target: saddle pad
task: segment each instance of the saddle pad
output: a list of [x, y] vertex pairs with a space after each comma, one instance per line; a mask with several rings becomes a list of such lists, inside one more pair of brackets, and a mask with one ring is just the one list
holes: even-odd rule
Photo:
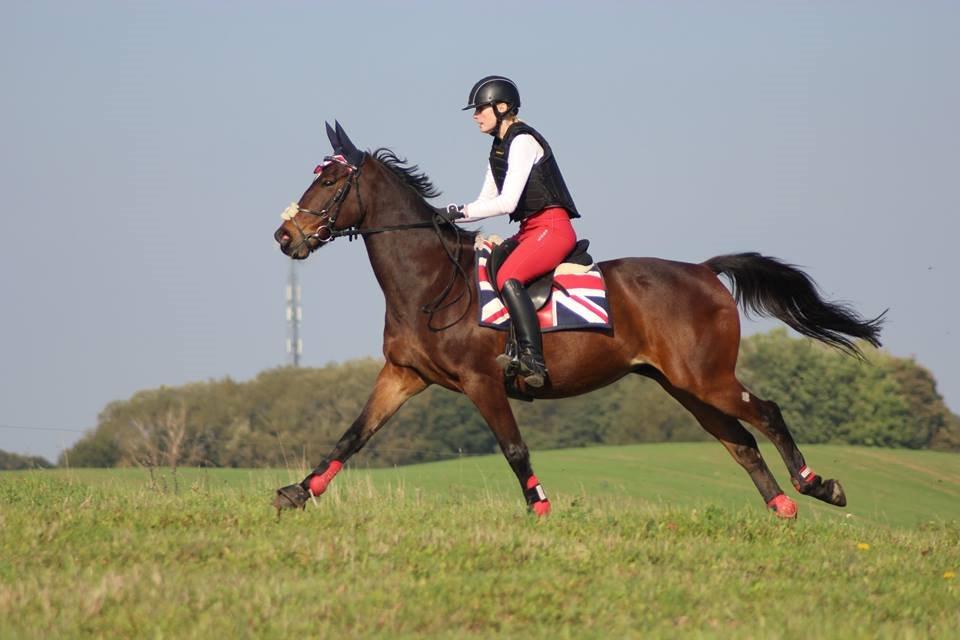
[[[551, 296], [537, 314], [542, 332], [581, 329], [612, 329], [604, 279], [596, 263], [587, 267], [580, 265], [565, 263], [556, 268]], [[510, 325], [508, 312], [499, 297], [494, 283], [490, 282], [486, 268], [487, 261], [495, 245], [491, 240], [481, 239], [477, 247], [477, 280], [480, 312], [479, 325], [506, 331]]]

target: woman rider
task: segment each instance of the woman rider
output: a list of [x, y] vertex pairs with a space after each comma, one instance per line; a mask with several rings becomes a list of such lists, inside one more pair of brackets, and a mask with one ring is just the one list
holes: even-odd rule
[[[540, 133], [516, 117], [521, 103], [516, 84], [504, 76], [486, 76], [472, 87], [465, 110], [474, 110], [473, 118], [482, 132], [494, 137], [484, 184], [477, 200], [466, 205], [450, 205], [447, 210], [448, 217], [470, 222], [508, 213], [511, 221], [520, 221], [520, 230], [512, 239], [519, 243], [498, 270], [496, 285], [507, 308], [517, 337], [519, 375], [532, 387], [543, 386], [547, 373], [542, 352], [542, 339], [536, 311], [523, 286], [538, 277], [555, 269], [576, 245], [576, 235], [569, 220], [580, 217], [564, 181], [550, 146]], [[505, 353], [496, 360], [505, 369], [515, 361]]]

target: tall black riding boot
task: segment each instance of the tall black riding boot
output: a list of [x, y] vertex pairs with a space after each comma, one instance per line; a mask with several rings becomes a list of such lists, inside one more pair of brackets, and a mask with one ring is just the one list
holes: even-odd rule
[[542, 352], [542, 338], [536, 311], [530, 298], [519, 281], [512, 279], [506, 282], [501, 291], [501, 297], [508, 310], [517, 337], [519, 365], [519, 374], [527, 384], [534, 388], [543, 386], [547, 373]]

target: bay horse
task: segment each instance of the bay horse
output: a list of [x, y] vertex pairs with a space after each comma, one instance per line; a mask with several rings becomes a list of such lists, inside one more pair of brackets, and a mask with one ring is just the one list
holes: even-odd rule
[[[535, 473], [508, 399], [503, 375], [494, 358], [504, 350], [507, 333], [478, 326], [474, 236], [443, 217], [425, 200], [439, 195], [427, 176], [386, 148], [361, 153], [338, 124], [326, 129], [335, 153], [316, 169], [316, 177], [296, 204], [289, 205], [274, 236], [284, 255], [301, 260], [339, 236], [361, 236], [386, 303], [383, 349], [385, 361], [363, 410], [319, 465], [300, 483], [278, 489], [273, 504], [277, 509], [304, 508], [311, 495], [321, 495], [348, 459], [360, 450], [406, 401], [432, 384], [465, 394], [482, 414], [519, 482], [529, 510], [541, 516], [550, 512], [550, 503]], [[777, 318], [800, 333], [860, 357], [856, 339], [877, 346], [884, 314], [865, 320], [847, 305], [822, 300], [813, 281], [797, 267], [756, 253], [717, 256], [697, 265], [655, 258], [624, 258], [598, 263], [608, 289], [612, 329], [545, 333], [542, 346], [550, 374], [544, 387], [524, 389], [534, 399], [562, 398], [590, 392], [632, 373], [651, 378], [688, 410], [704, 429], [720, 441], [751, 478], [768, 508], [781, 518], [796, 518], [797, 504], [784, 494], [758, 450], [756, 439], [739, 421], [746, 421], [775, 444], [798, 492], [842, 508], [847, 502], [840, 482], [814, 474], [796, 445], [777, 404], [756, 396], [740, 383], [735, 374], [740, 338], [738, 304], [748, 312]], [[733, 294], [722, 284], [718, 275], [729, 277]]]

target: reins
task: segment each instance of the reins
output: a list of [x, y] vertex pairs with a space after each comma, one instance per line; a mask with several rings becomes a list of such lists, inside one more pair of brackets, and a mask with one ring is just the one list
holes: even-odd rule
[[[438, 214], [434, 214], [432, 222], [435, 231], [448, 258], [454, 266], [449, 281], [440, 294], [432, 302], [420, 307], [421, 311], [429, 315], [428, 328], [432, 331], [440, 331], [451, 327], [464, 318], [469, 310], [473, 300], [473, 292], [469, 276], [463, 268], [460, 262], [462, 252], [461, 231], [457, 225]], [[433, 327], [432, 323], [434, 314], [451, 307], [463, 298], [465, 291], [469, 299], [464, 313], [448, 324], [441, 327]], [[440, 226], [440, 220], [452, 227], [455, 233], [455, 250], [451, 252], [443, 236]], [[443, 304], [443, 300], [450, 294], [457, 279], [458, 274], [464, 280], [464, 289], [455, 299]]]
[[422, 222], [382, 227], [376, 227], [363, 229], [353, 226], [347, 228], [332, 230], [330, 233], [330, 238], [346, 237], [351, 241], [355, 239], [359, 236], [371, 235], [384, 232], [420, 228], [427, 228], [435, 225], [432, 221], [424, 221]]
[[[447, 257], [453, 265], [450, 278], [439, 295], [430, 302], [420, 307], [420, 311], [429, 315], [428, 328], [432, 331], [437, 332], [452, 327], [466, 316], [473, 301], [473, 293], [469, 276], [460, 261], [462, 254], [461, 229], [456, 224], [436, 212], [429, 221], [425, 221], [378, 227], [359, 228], [365, 218], [366, 210], [363, 206], [359, 187], [360, 167], [343, 162], [350, 170], [350, 175], [347, 181], [320, 210], [304, 208], [295, 203], [290, 205], [284, 213], [284, 217], [290, 220], [301, 234], [301, 239], [296, 248], [305, 243], [311, 236], [324, 244], [345, 236], [351, 242], [358, 237], [388, 232], [432, 227], [436, 234]], [[356, 224], [340, 229], [334, 227], [342, 205], [354, 183], [360, 217]], [[463, 299], [465, 292], [469, 301], [463, 314], [448, 324], [440, 327], [433, 327], [433, 316], [437, 313], [453, 306]], [[327, 216], [327, 222], [323, 223], [311, 234], [307, 234], [295, 220], [295, 213], [305, 213], [317, 217]], [[441, 228], [443, 224], [449, 225], [455, 233], [454, 247], [452, 251], [448, 245]], [[452, 300], [444, 302], [453, 289], [459, 276], [464, 281], [464, 290]], [[320, 232], [326, 228], [326, 237], [321, 237]], [[336, 157], [330, 160], [339, 161]]]

